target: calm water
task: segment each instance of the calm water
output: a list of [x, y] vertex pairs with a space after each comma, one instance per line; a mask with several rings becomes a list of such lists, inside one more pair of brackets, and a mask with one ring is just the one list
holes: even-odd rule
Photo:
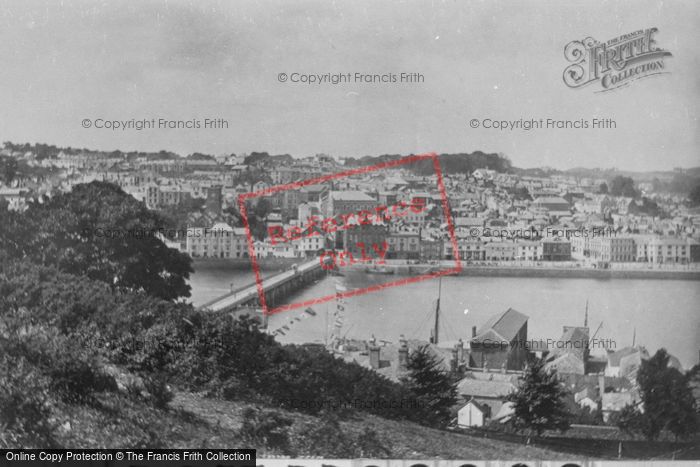
[[[614, 340], [618, 349], [632, 344], [635, 327], [637, 344], [644, 345], [652, 353], [662, 346], [678, 358], [686, 369], [697, 363], [700, 346], [700, 282], [675, 280], [579, 279], [472, 277], [445, 277], [442, 281], [441, 320], [440, 341], [470, 338], [472, 326], [480, 327], [490, 316], [511, 307], [529, 316], [528, 339], [558, 339], [564, 325], [583, 325], [586, 300], [589, 300], [589, 325], [592, 334], [602, 322], [597, 338]], [[432, 318], [431, 312], [438, 294], [438, 280], [434, 279], [401, 287], [388, 288], [378, 292], [346, 299], [345, 321], [342, 332], [349, 337], [368, 339], [373, 333], [377, 339], [396, 341], [401, 333], [410, 338], [428, 339]], [[312, 317], [299, 309], [270, 316], [269, 327], [273, 330], [291, 322], [290, 331], [278, 339], [283, 342], [324, 342], [329, 319], [325, 316], [334, 309], [335, 302], [315, 306], [318, 315]], [[201, 304], [228, 291], [231, 283], [238, 287], [253, 281], [252, 271], [220, 267], [199, 268], [191, 280], [194, 305]], [[351, 272], [344, 277], [327, 277], [290, 297], [289, 302], [311, 299], [334, 293], [335, 280], [340, 280], [348, 289], [361, 288], [387, 281], [394, 281], [398, 276], [372, 275]]]

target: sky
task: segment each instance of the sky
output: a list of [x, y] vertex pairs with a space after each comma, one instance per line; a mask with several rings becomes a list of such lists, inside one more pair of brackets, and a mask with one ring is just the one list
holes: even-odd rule
[[[175, 151], [179, 153], [240, 154], [258, 151], [302, 157], [320, 153], [343, 157], [364, 155], [485, 151], [503, 153], [518, 167], [595, 167], [645, 171], [700, 166], [700, 27], [700, 2], [649, 0], [438, 1], [434, 0], [260, 1], [68, 1], [0, 0], [0, 140], [46, 143], [103, 150]], [[673, 53], [665, 62], [668, 73], [640, 80], [614, 91], [599, 93], [600, 84], [572, 90], [563, 83], [564, 48], [569, 42], [590, 37], [603, 41], [651, 26], [657, 28], [656, 45]], [[372, 74], [414, 72], [423, 74], [423, 83], [352, 83], [313, 85], [279, 81], [279, 74], [357, 73]], [[152, 119], [183, 120], [225, 118], [228, 129], [118, 130], [83, 128], [82, 121]], [[504, 131], [483, 128], [483, 119], [516, 120], [523, 118], [569, 120], [612, 118], [617, 126], [612, 129], [563, 129]], [[470, 128], [470, 120], [479, 119], [480, 128]]]

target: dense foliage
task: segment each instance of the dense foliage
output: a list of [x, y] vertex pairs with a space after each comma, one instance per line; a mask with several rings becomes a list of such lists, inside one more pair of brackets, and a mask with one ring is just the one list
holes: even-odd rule
[[695, 207], [700, 206], [700, 183], [699, 183], [692, 188], [688, 196], [689, 202], [692, 207]]
[[665, 349], [659, 349], [651, 359], [642, 361], [637, 380], [640, 388], [643, 410], [638, 406], [627, 406], [616, 418], [617, 425], [623, 430], [629, 433], [639, 433], [650, 440], [655, 440], [666, 430], [678, 438], [686, 438], [697, 432], [700, 425], [695, 398], [690, 386], [693, 373], [682, 374], [679, 370], [668, 365], [669, 357]]
[[611, 195], [615, 196], [619, 196], [635, 198], [639, 196], [639, 191], [635, 187], [634, 181], [631, 177], [627, 177], [618, 175], [612, 179], [609, 187], [609, 191]]
[[[512, 168], [512, 164], [508, 158], [502, 154], [490, 153], [484, 153], [480, 151], [476, 151], [472, 153], [440, 154], [439, 157], [441, 168], [444, 173], [461, 173], [468, 174], [477, 169], [490, 169], [499, 172], [510, 172]], [[368, 156], [358, 158], [347, 158], [344, 165], [351, 166], [358, 166], [375, 165], [380, 163], [399, 159], [405, 156], [401, 155], [384, 155], [376, 157]], [[431, 160], [422, 160], [411, 164], [406, 167], [418, 174], [423, 175], [431, 175], [436, 173]]]
[[516, 428], [528, 430], [541, 435], [545, 430], [552, 429], [564, 431], [570, 427], [571, 415], [567, 409], [565, 400], [567, 392], [557, 375], [556, 371], [545, 369], [545, 363], [543, 359], [536, 359], [527, 366], [524, 373], [520, 379], [520, 383], [517, 390], [508, 397], [508, 401], [514, 403], [514, 424]]
[[[62, 272], [55, 267], [39, 266], [17, 261], [0, 265], [0, 352], [2, 365], [27, 371], [5, 371], [0, 378], [0, 418], [16, 429], [13, 434], [31, 433], [32, 443], [46, 445], [54, 428], [45, 427], [56, 404], [93, 404], [101, 393], [116, 392], [117, 384], [111, 366], [116, 365], [144, 380], [134, 395], [147, 399], [154, 407], [165, 409], [170, 399], [165, 383], [231, 400], [254, 400], [265, 405], [314, 414], [333, 412], [340, 416], [364, 410], [387, 418], [414, 420], [426, 424], [436, 421], [434, 405], [427, 411], [412, 406], [400, 407], [375, 402], [405, 401], [415, 396], [413, 389], [390, 381], [367, 368], [340, 360], [324, 350], [302, 346], [284, 346], [259, 330], [256, 318], [234, 319], [228, 314], [198, 312], [189, 305], [165, 301], [147, 294], [115, 289], [102, 282]], [[372, 450], [372, 438], [369, 433], [362, 441]], [[361, 409], [354, 405], [355, 401], [368, 402]], [[30, 393], [22, 393], [22, 385], [33, 388]]]
[[428, 346], [421, 346], [409, 355], [407, 367], [408, 373], [405, 382], [422, 415], [424, 423], [435, 426], [445, 425], [449, 422], [452, 409], [457, 401], [457, 381], [448, 372], [444, 370], [440, 361], [430, 350]]
[[190, 256], [169, 248], [156, 236], [166, 225], [163, 219], [115, 185], [101, 182], [76, 185], [70, 193], [60, 194], [42, 202], [32, 203], [24, 213], [6, 211], [0, 213], [0, 259], [24, 259], [37, 264], [55, 266], [62, 271], [99, 280], [121, 290], [142, 291], [164, 299], [173, 299], [190, 296], [190, 287], [187, 282], [192, 269]]

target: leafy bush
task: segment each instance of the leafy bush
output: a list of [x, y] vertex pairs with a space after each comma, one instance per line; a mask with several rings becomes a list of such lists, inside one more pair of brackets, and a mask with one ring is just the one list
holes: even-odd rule
[[113, 378], [103, 373], [94, 357], [87, 354], [86, 349], [76, 349], [71, 346], [59, 346], [59, 351], [51, 360], [51, 366], [47, 373], [51, 380], [51, 389], [57, 393], [65, 402], [75, 403], [93, 402], [95, 393], [116, 390], [116, 383]]
[[[195, 391], [205, 390], [227, 399], [254, 399], [281, 407], [316, 414], [329, 404], [342, 404], [349, 401], [366, 399], [368, 393], [378, 400], [408, 400], [411, 396], [409, 389], [355, 363], [347, 363], [325, 351], [290, 345], [282, 345], [260, 330], [257, 320], [248, 318], [234, 319], [228, 313], [196, 312], [190, 305], [168, 302], [144, 294], [114, 290], [100, 282], [59, 272], [53, 268], [18, 263], [0, 264], [0, 293], [8, 307], [0, 307], [0, 319], [4, 310], [24, 310], [16, 320], [24, 335], [18, 355], [26, 355], [50, 374], [55, 388], [77, 403], [89, 400], [90, 393], [110, 389], [111, 383], [102, 377], [97, 362], [102, 361], [114, 363], [133, 373], [144, 374], [164, 373], [172, 383]], [[377, 404], [365, 410], [387, 418], [421, 420], [421, 415], [408, 407], [394, 409], [388, 404]]]
[[342, 429], [337, 418], [329, 413], [324, 413], [321, 419], [321, 423], [304, 433], [299, 440], [303, 454], [320, 456], [334, 458], [347, 458], [356, 457], [356, 448], [352, 440]]
[[[54, 427], [50, 421], [51, 413], [51, 407], [49, 391], [49, 381], [24, 360], [4, 354], [0, 356], [0, 447], [7, 448], [17, 446], [43, 448], [56, 446], [54, 435]], [[0, 351], [4, 350], [0, 344]], [[6, 446], [2, 445], [3, 440]]]
[[291, 419], [276, 411], [270, 410], [262, 410], [249, 407], [243, 412], [243, 424], [239, 431], [239, 435], [246, 441], [252, 443], [265, 446], [269, 448], [281, 450], [283, 452], [288, 452], [290, 444], [289, 433], [289, 427], [294, 423]]
[[149, 394], [151, 400], [154, 406], [159, 409], [166, 410], [168, 407], [169, 402], [171, 402], [174, 396], [170, 388], [167, 383], [167, 377], [161, 373], [157, 373], [147, 377], [144, 380], [145, 387]]
[[359, 452], [357, 455], [364, 458], [385, 458], [391, 456], [391, 450], [386, 447], [381, 441], [376, 431], [369, 428], [365, 427], [364, 431], [359, 435], [356, 444]]

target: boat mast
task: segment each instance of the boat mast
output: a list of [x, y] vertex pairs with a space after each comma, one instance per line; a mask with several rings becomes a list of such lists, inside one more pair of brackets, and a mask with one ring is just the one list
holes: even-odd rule
[[433, 336], [433, 343], [437, 345], [439, 341], [439, 323], [440, 305], [441, 291], [441, 287], [442, 275], [439, 278], [439, 290], [438, 297], [436, 303], [435, 318]]
[[328, 343], [328, 312], [329, 314], [328, 307], [328, 303], [326, 303], [326, 308], [324, 318], [324, 343], [327, 347]]

